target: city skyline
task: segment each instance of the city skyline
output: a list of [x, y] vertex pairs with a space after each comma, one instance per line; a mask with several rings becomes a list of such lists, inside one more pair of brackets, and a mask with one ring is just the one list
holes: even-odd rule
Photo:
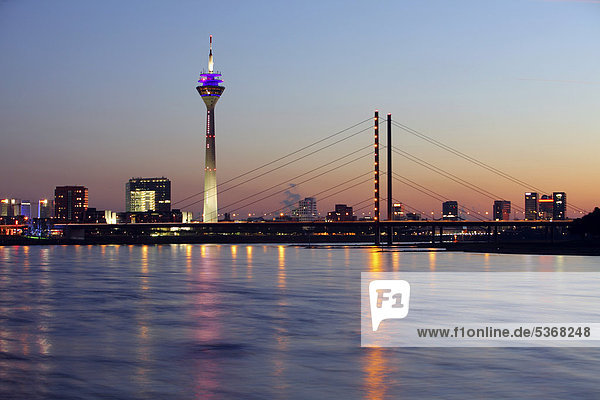
[[[441, 210], [426, 211], [401, 203], [394, 203], [390, 211], [383, 214], [382, 220], [468, 220], [493, 221], [508, 220], [555, 221], [568, 219], [568, 209], [566, 192], [557, 192], [539, 197], [537, 193], [526, 192], [524, 196], [524, 208], [517, 206], [520, 210], [511, 213], [511, 201], [501, 200], [493, 200], [492, 211], [480, 211], [460, 204], [454, 200], [441, 201]], [[122, 219], [137, 213], [168, 215], [172, 211], [179, 215], [183, 211], [186, 219], [191, 221], [193, 217], [190, 211], [170, 208], [170, 180], [165, 177], [155, 178], [131, 178], [126, 184], [125, 212], [121, 209], [99, 211], [121, 215]], [[309, 197], [268, 213], [227, 213], [219, 214], [219, 221], [246, 220], [250, 221], [265, 220], [293, 220], [308, 221], [335, 220], [342, 215], [356, 218], [372, 218], [371, 203], [358, 208], [355, 214], [352, 207], [345, 204], [335, 204], [335, 211], [327, 211], [317, 207], [317, 198]], [[88, 207], [88, 198], [87, 189], [83, 186], [60, 186], [55, 188], [54, 200], [39, 199], [37, 213], [31, 209], [31, 201], [12, 198], [0, 198], [2, 205], [0, 216], [9, 217], [44, 218], [55, 217], [54, 206], [59, 202], [57, 194], [58, 189], [71, 188], [80, 188], [85, 190], [85, 205], [82, 210], [85, 214], [86, 209], [97, 211], [97, 207]], [[197, 215], [194, 221], [203, 222], [203, 216]], [[75, 218], [72, 222], [81, 222], [82, 214]], [[50, 210], [41, 215], [42, 208]], [[573, 214], [583, 213], [579, 210], [574, 210]]]
[[[371, 116], [373, 108], [393, 113], [394, 119], [548, 191], [559, 190], [569, 193], [569, 203], [591, 210], [597, 204], [598, 190], [588, 184], [600, 178], [592, 151], [600, 142], [595, 134], [598, 118], [594, 112], [599, 99], [597, 71], [600, 63], [592, 38], [600, 32], [596, 22], [600, 12], [599, 4], [576, 2], [514, 1], [494, 5], [463, 1], [451, 6], [431, 1], [427, 5], [381, 3], [374, 10], [336, 3], [284, 6], [269, 2], [251, 5], [263, 24], [251, 32], [245, 32], [251, 21], [242, 14], [249, 5], [225, 3], [226, 23], [208, 23], [199, 30], [185, 6], [150, 3], [150, 7], [112, 4], [120, 13], [108, 13], [112, 7], [71, 3], [56, 8], [43, 3], [5, 3], [0, 6], [3, 16], [0, 44], [7, 61], [0, 67], [4, 77], [2, 117], [7, 148], [17, 149], [4, 157], [3, 168], [19, 167], [1, 182], [2, 196], [32, 200], [50, 198], [55, 185], [84, 185], [90, 189], [90, 207], [117, 210], [122, 208], [123, 181], [132, 176], [169, 176], [173, 182], [173, 202], [203, 190], [199, 177], [204, 161], [198, 154], [203, 145], [203, 114], [193, 85], [206, 60], [205, 39], [212, 32], [219, 44], [219, 69], [228, 75], [228, 96], [223, 99], [218, 115], [219, 178], [221, 182]], [[394, 128], [395, 145], [496, 193], [522, 207], [522, 196], [527, 190], [448, 155]], [[463, 204], [491, 213], [491, 201], [396, 156], [394, 170]], [[253, 187], [240, 187], [220, 195], [220, 204], [228, 204], [282, 180], [302, 173], [307, 167], [292, 165]], [[372, 160], [367, 157], [350, 170], [290, 190], [303, 199], [369, 168]], [[393, 197], [406, 204], [420, 204], [424, 210], [440, 210], [439, 202], [396, 183]], [[368, 183], [318, 204], [322, 214], [338, 203], [354, 204], [369, 196], [372, 186]], [[336, 158], [372, 141], [371, 130], [333, 153]], [[295, 8], [314, 20], [310, 31], [286, 17], [288, 8]], [[259, 213], [281, 207], [282, 195], [250, 208]], [[356, 93], [356, 85], [375, 80], [366, 93]], [[386, 24], [375, 23], [367, 17], [385, 8], [391, 13], [376, 13]], [[348, 24], [365, 24], [367, 28], [355, 33]], [[446, 20], [444, 10], [450, 6], [455, 18]], [[201, 202], [189, 211], [201, 212]], [[314, 93], [321, 83], [327, 90]], [[134, 12], [141, 18], [129, 21]], [[117, 26], [109, 32], [104, 25]]]

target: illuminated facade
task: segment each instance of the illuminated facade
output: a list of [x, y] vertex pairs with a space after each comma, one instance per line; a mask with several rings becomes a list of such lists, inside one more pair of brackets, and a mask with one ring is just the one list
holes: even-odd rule
[[129, 212], [138, 212], [155, 211], [155, 206], [156, 200], [155, 191], [141, 190], [137, 190], [129, 192]]
[[[357, 219], [353, 214], [353, 208], [349, 207], [345, 204], [335, 204], [335, 211], [328, 212], [327, 216], [326, 221], [353, 221]], [[315, 212], [316, 210], [316, 204], [315, 206]]]
[[403, 204], [401, 203], [394, 203], [392, 207], [392, 220], [396, 220], [397, 221], [402, 220], [406, 220], [406, 218], [407, 218], [403, 209]]
[[171, 184], [170, 180], [164, 177], [156, 177], [154, 178], [131, 178], [126, 184], [126, 212], [145, 212], [150, 211], [169, 212], [171, 209]]
[[538, 212], [540, 220], [549, 220], [553, 219], [553, 211], [554, 201], [552, 196], [546, 195], [542, 195], [538, 201]]
[[28, 200], [23, 200], [21, 203], [21, 210], [20, 215], [21, 215], [29, 219], [30, 217], [31, 219], [31, 202]]
[[0, 200], [0, 216], [9, 217], [15, 217], [22, 216], [27, 218], [31, 218], [31, 205], [29, 201], [25, 200], [9, 198], [5, 198]]
[[9, 216], [9, 212], [11, 217], [13, 214], [12, 209], [10, 203], [10, 199], [4, 199], [0, 200], [0, 216]]
[[317, 202], [315, 198], [311, 197], [308, 197], [303, 200], [300, 200], [298, 208], [292, 210], [292, 216], [302, 222], [314, 221], [318, 219]]
[[40, 199], [38, 202], [38, 218], [51, 218], [54, 214], [53, 210], [53, 206], [54, 202], [47, 199]]
[[109, 210], [105, 210], [104, 212], [105, 216], [105, 218], [104, 218], [107, 224], [116, 224], [117, 222], [117, 213]]
[[72, 222], [80, 222], [82, 219], [88, 207], [88, 189], [83, 186], [60, 186], [55, 188], [55, 218], [61, 221]]
[[458, 220], [459, 218], [458, 202], [456, 201], [447, 201], [442, 204], [442, 211], [443, 219], [446, 220]]
[[0, 216], [6, 216], [11, 217], [24, 215], [21, 211], [22, 204], [20, 199], [5, 198], [0, 201]]
[[511, 206], [511, 202], [504, 200], [498, 200], [494, 201], [493, 210], [493, 219], [497, 221], [506, 220], [510, 220]]
[[532, 192], [526, 192], [525, 195], [525, 220], [536, 220], [539, 218], [538, 211], [538, 193]]
[[216, 166], [215, 131], [215, 122], [214, 111], [217, 103], [225, 88], [219, 85], [222, 81], [220, 73], [214, 71], [214, 64], [212, 52], [212, 36], [211, 34], [208, 68], [208, 72], [200, 74], [199, 86], [195, 87], [201, 96], [207, 108], [206, 131], [205, 167], [204, 184], [204, 195], [203, 222], [218, 222], [217, 189]]
[[562, 220], [567, 219], [566, 215], [567, 211], [566, 194], [565, 192], [554, 192], [553, 195], [554, 204], [553, 211], [553, 220]]

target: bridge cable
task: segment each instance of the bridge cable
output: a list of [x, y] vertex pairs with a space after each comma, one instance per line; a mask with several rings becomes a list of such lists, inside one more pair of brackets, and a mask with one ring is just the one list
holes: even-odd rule
[[[328, 173], [338, 169], [365, 157], [371, 155], [371, 153], [366, 153], [368, 154], [363, 155], [338, 166], [321, 173], [311, 178], [309, 178], [294, 185], [298, 186], [302, 184], [324, 175]], [[290, 189], [288, 187], [283, 189], [279, 190], [259, 199], [246, 204], [237, 208], [229, 210], [229, 212], [232, 212], [256, 203], [260, 201], [264, 200], [272, 196], [283, 192]]]
[[[351, 135], [336, 141], [312, 152], [297, 158], [286, 163], [280, 166], [273, 168], [254, 177], [253, 177], [229, 187], [219, 192], [221, 194], [231, 189], [235, 188], [271, 173], [276, 171], [289, 165], [293, 163], [301, 160], [323, 150], [357, 135], [367, 130], [372, 129], [370, 126], [366, 128]], [[200, 202], [205, 199], [201, 199], [196, 201], [185, 206], [185, 207], [189, 207]]]
[[[276, 184], [266, 189], [262, 190], [244, 198], [238, 200], [234, 203], [231, 203], [223, 207], [224, 210], [236, 204], [251, 198], [269, 191], [283, 184], [290, 183], [297, 179], [298, 179], [311, 173], [334, 163], [364, 150], [367, 148], [372, 147], [372, 145], [368, 145], [357, 150], [353, 152], [347, 154], [337, 159], [321, 165], [309, 171], [303, 173], [287, 180]], [[354, 160], [356, 160], [365, 157], [371, 154], [371, 152], [368, 153]]]
[[[407, 152], [392, 146], [393, 152], [436, 173], [445, 177], [493, 200], [505, 200], [505, 198], [488, 191], [477, 185], [463, 179], [451, 173], [428, 162]], [[512, 206], [519, 211], [524, 211], [524, 209], [516, 205]]]
[[[395, 121], [391, 121], [395, 126], [434, 145], [474, 164], [491, 172], [515, 183], [529, 190], [532, 189], [542, 193], [550, 193], [534, 186], [513, 176], [479, 160], [464, 153], [429, 136], [423, 133]], [[580, 212], [588, 212], [588, 211], [572, 204], [570, 204], [571, 207]]]
[[[325, 141], [359, 126], [368, 121], [372, 121], [372, 116], [347, 128], [341, 130], [333, 134], [326, 137], [301, 148], [278, 158], [253, 169], [230, 179], [217, 185], [219, 187], [226, 184], [273, 164], [291, 156], [301, 152], [307, 149]], [[178, 204], [204, 193], [204, 190], [173, 203], [174, 204]]]

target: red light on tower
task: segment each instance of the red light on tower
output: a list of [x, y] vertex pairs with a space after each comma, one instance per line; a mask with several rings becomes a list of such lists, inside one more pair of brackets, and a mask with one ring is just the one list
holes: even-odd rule
[[379, 197], [379, 142], [378, 133], [379, 117], [378, 110], [375, 110], [374, 117], [374, 195], [374, 215], [373, 219], [375, 222], [375, 244], [378, 245], [380, 244], [379, 210], [380, 195]]

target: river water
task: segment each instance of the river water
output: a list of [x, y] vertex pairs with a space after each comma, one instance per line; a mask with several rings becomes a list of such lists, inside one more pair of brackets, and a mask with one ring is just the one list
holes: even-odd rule
[[579, 348], [360, 348], [360, 271], [599, 271], [598, 257], [473, 254], [446, 252], [379, 251], [369, 247], [327, 247], [311, 248], [275, 245], [172, 245], [150, 246], [107, 245], [103, 246], [26, 246], [0, 247], [0, 399], [284, 399], [541, 398], [600, 398], [600, 350]]

